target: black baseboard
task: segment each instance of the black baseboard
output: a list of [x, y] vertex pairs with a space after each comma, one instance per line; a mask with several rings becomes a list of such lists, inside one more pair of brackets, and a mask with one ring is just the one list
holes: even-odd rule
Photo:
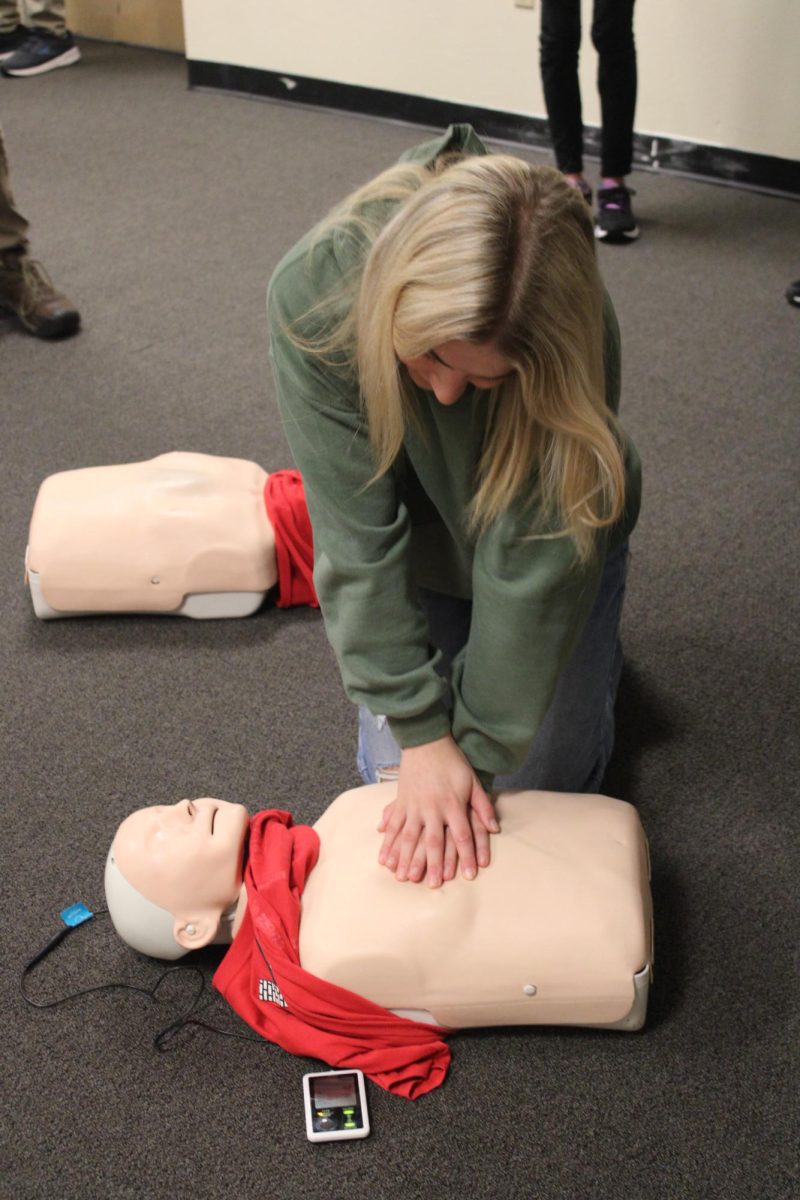
[[[252, 68], [188, 59], [188, 86], [222, 90], [293, 103], [391, 119], [439, 129], [456, 122], [470, 123], [482, 137], [544, 149], [550, 148], [547, 120], [440, 100]], [[800, 164], [793, 160], [679, 140], [651, 134], [637, 133], [634, 140], [634, 166], [683, 174], [702, 179], [800, 197]], [[586, 125], [584, 135], [587, 156], [600, 157], [600, 130]]]

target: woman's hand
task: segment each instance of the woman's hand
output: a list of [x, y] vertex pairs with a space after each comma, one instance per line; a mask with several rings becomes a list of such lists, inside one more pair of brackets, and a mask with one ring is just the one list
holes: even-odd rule
[[417, 882], [425, 878], [430, 887], [439, 887], [442, 882], [453, 878], [459, 865], [464, 878], [474, 879], [478, 868], [488, 866], [490, 859], [489, 834], [499, 831], [493, 805], [467, 760], [450, 735], [432, 742], [402, 750], [396, 799], [386, 806], [378, 829], [384, 836], [378, 861], [394, 872], [399, 881], [409, 880]]

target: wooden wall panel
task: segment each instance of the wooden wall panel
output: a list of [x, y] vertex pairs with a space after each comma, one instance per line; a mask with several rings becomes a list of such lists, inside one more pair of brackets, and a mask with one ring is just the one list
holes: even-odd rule
[[65, 0], [68, 25], [72, 32], [80, 35], [180, 52], [184, 52], [185, 46], [181, 0]]

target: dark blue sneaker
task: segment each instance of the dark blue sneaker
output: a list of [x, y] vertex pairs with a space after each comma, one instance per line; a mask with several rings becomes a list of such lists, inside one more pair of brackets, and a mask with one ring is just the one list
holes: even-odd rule
[[11, 57], [14, 53], [20, 49], [29, 35], [29, 31], [24, 25], [18, 25], [15, 29], [0, 35], [0, 62], [3, 62]]
[[598, 210], [595, 220], [595, 233], [597, 238], [610, 242], [624, 242], [635, 240], [639, 235], [639, 229], [632, 210], [631, 197], [635, 192], [623, 185], [599, 188], [597, 192]]
[[23, 77], [41, 74], [57, 68], [67, 66], [79, 61], [81, 55], [72, 35], [68, 32], [61, 36], [53, 34], [41, 29], [33, 28], [29, 33], [21, 47], [2, 63], [2, 74], [11, 77]]

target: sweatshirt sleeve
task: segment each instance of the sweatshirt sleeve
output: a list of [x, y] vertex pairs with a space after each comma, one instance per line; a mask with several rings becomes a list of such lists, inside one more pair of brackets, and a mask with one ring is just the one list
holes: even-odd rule
[[443, 698], [446, 685], [435, 669], [439, 654], [428, 646], [427, 623], [418, 602], [411, 569], [409, 514], [398, 493], [396, 477], [391, 470], [373, 483], [374, 461], [352, 371], [345, 366], [333, 367], [295, 345], [285, 331], [312, 306], [316, 289], [307, 288], [305, 258], [296, 256], [278, 267], [268, 296], [272, 362], [278, 400], [291, 450], [303, 478], [313, 531], [315, 559], [314, 580], [329, 640], [338, 662], [347, 694], [353, 702], [364, 704], [372, 713], [392, 716], [396, 739], [404, 746], [425, 743], [450, 732], [450, 720]]
[[552, 700], [558, 678], [576, 643], [597, 594], [603, 561], [577, 565], [571, 540], [564, 538], [532, 541], [523, 533], [523, 524], [508, 513], [479, 539], [474, 560], [472, 619], [469, 640], [453, 664], [453, 737], [482, 778], [509, 773], [521, 764]]

